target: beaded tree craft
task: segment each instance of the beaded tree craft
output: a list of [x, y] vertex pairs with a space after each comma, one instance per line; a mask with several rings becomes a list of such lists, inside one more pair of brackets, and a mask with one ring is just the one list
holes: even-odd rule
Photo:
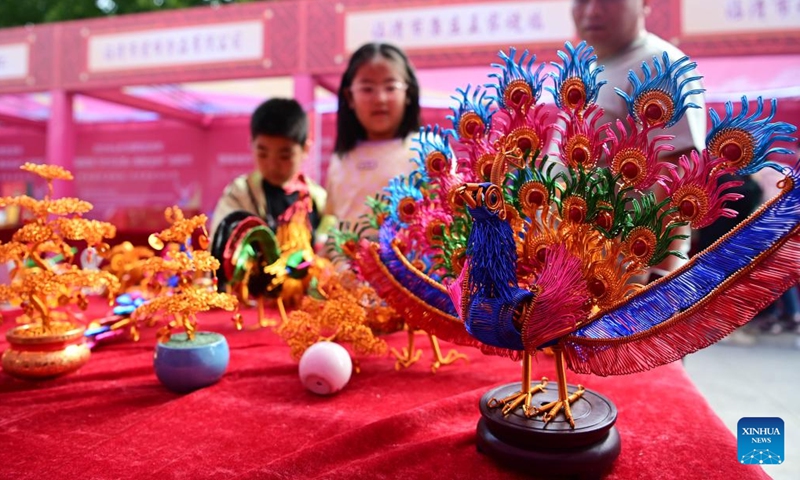
[[[150, 245], [157, 250], [161, 250], [168, 244], [174, 242], [182, 246], [179, 251], [174, 251], [167, 257], [154, 257], [146, 260], [142, 267], [144, 273], [153, 275], [148, 285], [158, 295], [136, 309], [132, 316], [134, 322], [148, 320], [160, 313], [172, 318], [169, 322], [158, 331], [157, 336], [160, 341], [165, 342], [169, 340], [173, 329], [177, 327], [185, 330], [189, 341], [194, 340], [197, 325], [196, 313], [216, 308], [232, 311], [238, 307], [238, 301], [234, 296], [224, 293], [219, 293], [195, 284], [197, 278], [219, 269], [219, 262], [205, 249], [208, 245], [206, 227], [207, 217], [201, 214], [187, 219], [178, 207], [166, 208], [165, 217], [171, 226], [157, 234], [150, 235]], [[162, 282], [164, 278], [176, 280], [174, 287], [164, 290]]]
[[[76, 198], [53, 199], [53, 180], [73, 180], [73, 174], [59, 166], [26, 163], [20, 168], [45, 179], [49, 190], [42, 200], [37, 200], [26, 195], [0, 198], [0, 207], [16, 205], [32, 213], [33, 219], [17, 230], [9, 243], [0, 245], [0, 262], [14, 262], [10, 285], [0, 285], [0, 300], [20, 303], [25, 315], [19, 319], [24, 323], [35, 323], [35, 327], [25, 329], [26, 335], [31, 336], [51, 334], [74, 329], [74, 324], [70, 322], [54, 322], [61, 315], [52, 308], [75, 303], [84, 310], [89, 304], [83, 289], [104, 288], [110, 301], [120, 286], [116, 277], [106, 272], [84, 270], [73, 264], [74, 254], [66, 240], [85, 241], [93, 254], [104, 254], [110, 247], [103, 241], [116, 235], [116, 228], [108, 223], [80, 217], [92, 209], [92, 204]], [[46, 258], [48, 254], [63, 256], [63, 261], [56, 269]], [[35, 268], [25, 268], [25, 263], [32, 263]]]
[[[116, 277], [106, 272], [83, 269], [73, 264], [74, 254], [67, 241], [85, 241], [88, 245], [84, 255], [94, 263], [93, 257], [108, 252], [108, 245], [102, 240], [115, 236], [115, 227], [108, 223], [85, 219], [80, 216], [92, 210], [92, 204], [75, 198], [53, 199], [53, 180], [73, 180], [72, 173], [58, 166], [42, 165], [27, 163], [20, 168], [46, 179], [48, 192], [41, 201], [24, 195], [0, 198], [0, 207], [15, 205], [31, 212], [32, 219], [17, 230], [9, 243], [0, 245], [0, 261], [14, 263], [9, 285], [0, 285], [0, 300], [19, 303], [24, 313], [17, 320], [23, 324], [6, 332], [9, 347], [2, 355], [3, 370], [10, 375], [26, 379], [48, 378], [68, 373], [79, 368], [90, 359], [90, 351], [84, 340], [84, 325], [73, 317], [69, 309], [58, 309], [76, 303], [82, 310], [88, 306], [87, 292], [104, 291], [110, 301], [119, 287]], [[60, 256], [61, 262], [53, 262]]]

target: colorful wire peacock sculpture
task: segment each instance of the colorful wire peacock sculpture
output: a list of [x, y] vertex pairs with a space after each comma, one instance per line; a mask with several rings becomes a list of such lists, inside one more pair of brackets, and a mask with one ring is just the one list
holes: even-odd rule
[[[711, 110], [712, 125], [703, 151], [681, 157], [677, 166], [662, 159], [672, 137], [663, 134], [691, 107], [690, 96], [703, 91], [689, 88], [696, 65], [686, 57], [673, 62], [666, 54], [643, 65], [641, 78], [631, 71], [632, 96], [617, 90], [628, 105], [628, 118], [598, 126], [602, 111], [594, 102], [601, 87], [592, 47], [567, 43], [547, 88], [542, 64], [536, 65], [534, 56], [500, 53], [502, 63], [487, 88], [460, 90], [451, 131], [427, 127], [420, 133], [416, 173], [392, 180], [382, 197], [370, 200], [373, 212], [358, 229], [333, 235], [334, 247], [349, 257], [364, 279], [393, 307], [430, 334], [461, 344], [478, 346], [485, 352], [523, 360], [522, 387], [518, 393], [488, 402], [506, 414], [521, 408], [527, 417], [542, 415], [546, 423], [562, 412], [574, 428], [570, 406], [585, 390], [567, 392], [566, 369], [603, 376], [630, 374], [663, 365], [715, 343], [745, 323], [800, 279], [800, 170], [773, 162], [771, 156], [789, 152], [774, 143], [793, 140], [794, 125], [774, 121], [776, 100], [767, 115], [760, 97], [752, 114], [745, 97], [737, 115], [729, 102], [722, 117]], [[718, 182], [725, 174], [749, 174], [770, 167], [785, 175], [781, 192], [725, 236], [672, 273], [643, 287], [635, 277], [672, 255], [683, 255], [670, 245], [687, 237], [678, 233], [679, 227], [703, 228], [722, 216], [735, 216], [724, 204], [741, 196], [728, 191], [740, 182]], [[546, 385], [531, 383], [531, 357], [547, 347], [555, 353], [559, 400], [539, 407], [531, 398]], [[551, 93], [559, 110], [557, 123], [546, 123], [547, 111], [539, 100], [544, 89]], [[554, 155], [542, 155], [550, 136], [558, 139]], [[661, 199], [651, 192], [658, 185], [666, 192]]]

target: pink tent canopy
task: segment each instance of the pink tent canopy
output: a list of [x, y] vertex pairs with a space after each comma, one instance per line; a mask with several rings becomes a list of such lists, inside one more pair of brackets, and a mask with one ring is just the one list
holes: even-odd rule
[[[404, 47], [417, 67], [427, 121], [442, 123], [453, 93], [466, 82], [483, 84], [498, 50], [523, 44], [548, 63], [571, 30], [567, 12], [572, 0], [485, 2], [477, 0], [431, 0], [421, 9], [417, 0], [342, 0], [335, 2], [300, 0], [242, 4], [0, 30], [0, 188], [15, 192], [26, 178], [17, 168], [25, 160], [60, 164], [76, 172], [74, 185], [59, 187], [59, 193], [78, 195], [96, 204], [98, 216], [109, 217], [130, 209], [160, 209], [173, 203], [208, 212], [230, 178], [252, 168], [247, 129], [248, 116], [258, 103], [272, 96], [294, 96], [311, 111], [315, 150], [304, 169], [319, 180], [332, 148], [336, 89], [348, 54], [362, 41], [388, 40]], [[800, 29], [770, 10], [757, 17], [732, 20], [723, 0], [703, 2], [705, 23], [683, 15], [683, 1], [653, 0], [647, 28], [678, 44], [698, 62], [712, 107], [745, 95], [780, 98], [779, 119], [800, 124]]]

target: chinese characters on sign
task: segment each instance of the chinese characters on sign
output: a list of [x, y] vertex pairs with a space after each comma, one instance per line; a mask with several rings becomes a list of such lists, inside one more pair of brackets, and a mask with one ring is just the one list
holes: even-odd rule
[[29, 66], [29, 45], [26, 43], [15, 43], [11, 44], [0, 45], [0, 81], [6, 80], [23, 79], [27, 77]]
[[546, 41], [559, 41], [574, 36], [574, 28], [570, 14], [571, 0], [553, 0], [536, 2], [512, 2], [470, 3], [423, 8], [387, 10], [345, 11], [345, 51], [353, 51], [366, 42], [383, 41], [397, 44], [406, 49], [431, 49], [488, 44], [522, 44]]
[[[796, 0], [726, 0], [725, 11], [726, 19], [735, 22], [743, 20], [761, 20], [772, 21], [784, 17], [789, 16], [794, 18], [796, 22], [800, 20], [800, 1]], [[795, 26], [800, 25], [795, 22]]]
[[800, 25], [800, 0], [709, 0], [701, 2], [682, 0], [682, 21], [683, 33], [691, 35], [726, 33], [732, 33], [797, 30]]
[[161, 29], [115, 34], [92, 35], [88, 42], [88, 64], [90, 72], [99, 72], [128, 70], [142, 68], [158, 68], [212, 63], [260, 60], [263, 56], [264, 36], [264, 24], [260, 21], [231, 23], [166, 29]]

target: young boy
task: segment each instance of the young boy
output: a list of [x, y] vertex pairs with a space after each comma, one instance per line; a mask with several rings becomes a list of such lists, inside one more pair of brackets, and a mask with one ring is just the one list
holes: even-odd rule
[[217, 227], [226, 216], [235, 211], [247, 211], [262, 218], [274, 232], [277, 228], [279, 217], [303, 194], [309, 194], [312, 200], [313, 208], [310, 217], [313, 231], [318, 228], [327, 196], [324, 189], [298, 171], [309, 150], [307, 117], [299, 103], [292, 99], [275, 98], [262, 103], [252, 115], [250, 124], [251, 134], [251, 145], [256, 168], [253, 172], [237, 177], [225, 189], [215, 208], [212, 218], [210, 232], [212, 238]]

